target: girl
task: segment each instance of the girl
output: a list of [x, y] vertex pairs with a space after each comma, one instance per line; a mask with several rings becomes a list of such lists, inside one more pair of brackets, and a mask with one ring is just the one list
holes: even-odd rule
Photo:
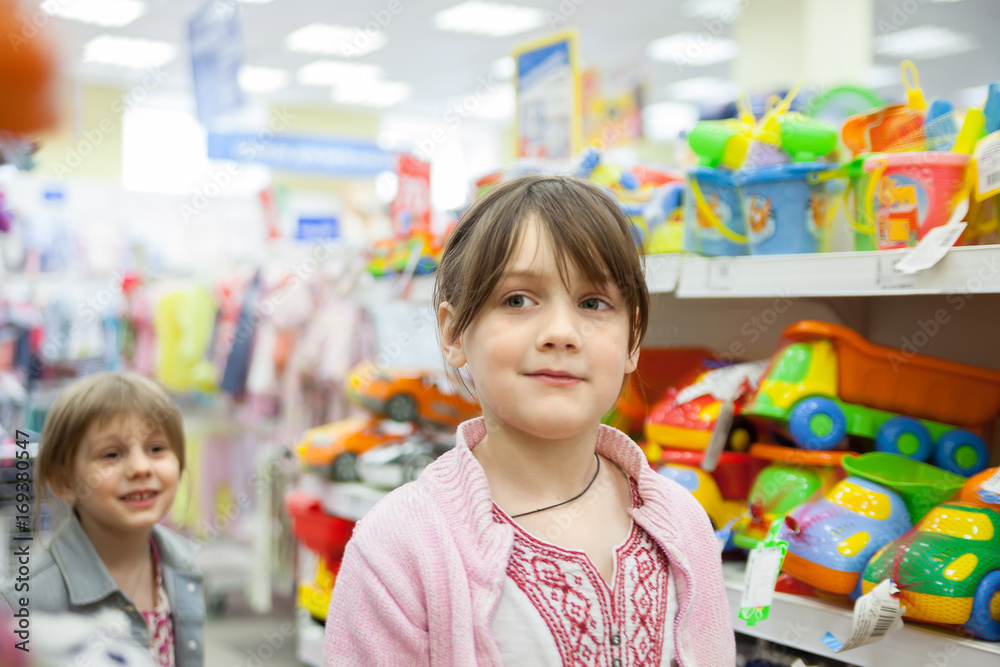
[[366, 665], [533, 665], [729, 667], [735, 663], [735, 647], [717, 544], [708, 517], [689, 492], [651, 470], [640, 448], [623, 434], [600, 423], [635, 367], [647, 323], [649, 299], [629, 224], [614, 201], [592, 184], [567, 177], [532, 175], [499, 185], [469, 209], [452, 234], [438, 270], [435, 296], [442, 352], [451, 369], [461, 369], [484, 414], [458, 427], [457, 446], [428, 467], [418, 480], [391, 493], [358, 524], [343, 559], [328, 613], [324, 659], [327, 666]]
[[198, 667], [202, 665], [202, 628], [205, 618], [202, 579], [193, 566], [194, 549], [186, 540], [158, 525], [172, 506], [184, 464], [184, 438], [181, 416], [167, 394], [153, 381], [133, 373], [106, 373], [85, 377], [66, 388], [55, 401], [44, 424], [36, 466], [36, 490], [40, 501], [51, 495], [69, 505], [68, 517], [54, 532], [48, 549], [31, 559], [28, 582], [8, 582], [0, 592], [13, 609], [27, 606], [31, 612], [70, 612], [93, 614], [108, 607], [125, 611], [130, 625], [123, 633], [149, 649], [156, 666]]

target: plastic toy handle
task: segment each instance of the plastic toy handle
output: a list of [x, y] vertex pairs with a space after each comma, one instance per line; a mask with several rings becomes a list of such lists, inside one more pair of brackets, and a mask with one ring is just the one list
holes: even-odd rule
[[[845, 211], [845, 216], [848, 223], [854, 230], [863, 234], [869, 234], [874, 232], [874, 226], [870, 224], [866, 225], [860, 224], [855, 218], [852, 212], [856, 206], [857, 193], [854, 185], [850, 182], [845, 190], [843, 200]], [[852, 193], [854, 196], [854, 201], [852, 205], [851, 197]]]
[[981, 110], [976, 108], [970, 108], [967, 113], [953, 148], [953, 152], [970, 155], [979, 139], [985, 125], [985, 116]]
[[865, 196], [865, 210], [869, 219], [874, 221], [875, 219], [873, 200], [877, 187], [887, 167], [886, 159], [880, 159], [875, 162], [876, 166], [870, 176], [867, 190]]
[[741, 122], [749, 126], [753, 126], [756, 122], [756, 118], [753, 113], [752, 106], [749, 95], [746, 91], [742, 91], [738, 97], [736, 103], [739, 117]]
[[[922, 89], [919, 86], [919, 76], [916, 68], [913, 62], [909, 60], [904, 60], [900, 66], [903, 85], [907, 93], [907, 104], [910, 109], [920, 111], [926, 109], [926, 103]], [[912, 84], [909, 75], [912, 74]]]
[[697, 183], [697, 179], [692, 177], [691, 182], [691, 186], [697, 208], [711, 223], [713, 227], [717, 230], [724, 236], [735, 243], [744, 244], [748, 243], [748, 237], [736, 233], [726, 227], [708, 204], [703, 195]]

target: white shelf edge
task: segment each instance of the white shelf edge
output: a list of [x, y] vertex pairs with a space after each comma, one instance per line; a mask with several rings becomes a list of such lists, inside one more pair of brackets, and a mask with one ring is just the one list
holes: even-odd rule
[[683, 257], [679, 254], [655, 254], [646, 255], [644, 259], [647, 288], [651, 294], [660, 293], [673, 293], [677, 286], [681, 269]]
[[829, 601], [780, 593], [776, 593], [768, 619], [750, 627], [737, 615], [743, 591], [744, 563], [724, 563], [723, 569], [733, 625], [736, 631], [825, 657], [830, 657], [863, 667], [950, 665], [966, 667], [996, 667], [1000, 662], [1000, 643], [975, 640], [943, 628], [904, 621], [904, 628], [889, 634], [879, 642], [837, 654], [829, 650], [820, 639], [828, 631], [843, 641], [849, 636], [852, 612], [848, 606]]
[[680, 298], [820, 297], [833, 296], [883, 296], [929, 294], [971, 294], [1000, 293], [1000, 246], [990, 246], [953, 248], [936, 266], [909, 276], [892, 271], [892, 265], [908, 250], [808, 254], [796, 255], [705, 258], [693, 256], [684, 256], [675, 293]]

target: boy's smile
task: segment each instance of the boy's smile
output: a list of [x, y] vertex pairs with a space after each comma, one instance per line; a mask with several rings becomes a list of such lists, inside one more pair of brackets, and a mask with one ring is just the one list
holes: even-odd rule
[[627, 309], [617, 288], [611, 284], [596, 285], [586, 280], [570, 261], [566, 264], [563, 278], [548, 236], [533, 219], [525, 223], [519, 242], [504, 274], [481, 311], [455, 345], [446, 349], [447, 362], [457, 368], [467, 363], [487, 422], [498, 421], [515, 430], [541, 439], [566, 439], [592, 431], [619, 395], [625, 373], [634, 371], [638, 354], [628, 354], [629, 324]]

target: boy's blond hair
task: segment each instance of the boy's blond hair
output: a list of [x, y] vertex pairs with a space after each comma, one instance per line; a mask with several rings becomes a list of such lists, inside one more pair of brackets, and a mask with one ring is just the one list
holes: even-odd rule
[[36, 492], [40, 501], [49, 493], [46, 485], [71, 484], [75, 477], [74, 462], [76, 454], [88, 429], [93, 424], [100, 426], [118, 417], [135, 416], [142, 420], [142, 429], [150, 434], [160, 430], [166, 437], [171, 448], [177, 456], [181, 473], [185, 466], [185, 444], [182, 419], [180, 413], [165, 390], [153, 380], [132, 372], [94, 374], [81, 379], [66, 387], [59, 395], [48, 412], [40, 438], [40, 447], [35, 466]]

